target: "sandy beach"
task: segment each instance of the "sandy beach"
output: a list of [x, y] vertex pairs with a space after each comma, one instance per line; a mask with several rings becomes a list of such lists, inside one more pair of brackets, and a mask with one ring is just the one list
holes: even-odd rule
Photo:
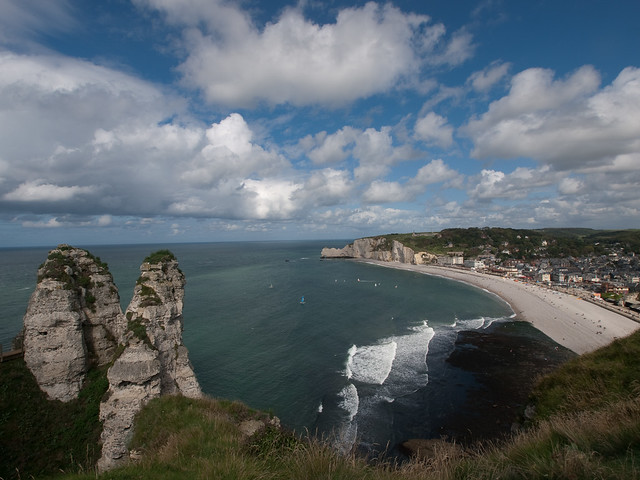
[[368, 260], [362, 261], [388, 268], [395, 268], [448, 278], [473, 285], [493, 293], [508, 303], [516, 314], [516, 319], [528, 322], [556, 342], [578, 354], [588, 353], [610, 343], [615, 339], [628, 336], [640, 327], [640, 323], [595, 304], [572, 295], [551, 290], [541, 286], [525, 283], [511, 279], [464, 270], [436, 266], [416, 265]]

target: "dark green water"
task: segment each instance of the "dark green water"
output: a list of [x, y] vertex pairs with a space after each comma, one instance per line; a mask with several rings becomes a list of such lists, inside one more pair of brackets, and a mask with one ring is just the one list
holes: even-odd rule
[[[349, 261], [319, 259], [322, 246], [344, 246], [345, 241], [332, 242], [278, 242], [87, 247], [90, 252], [107, 262], [120, 292], [124, 310], [130, 299], [142, 259], [153, 251], [169, 247], [176, 255], [187, 280], [184, 314], [184, 341], [204, 392], [212, 396], [240, 400], [255, 408], [273, 412], [288, 426], [302, 432], [305, 428], [326, 435], [336, 433], [348, 446], [356, 437], [365, 445], [380, 445], [409, 436], [417, 391], [429, 390], [429, 378], [446, 378], [446, 361], [459, 330], [483, 328], [495, 321], [509, 321], [512, 312], [508, 305], [489, 293], [445, 279]], [[6, 350], [19, 329], [28, 299], [35, 286], [36, 268], [46, 259], [47, 249], [0, 249], [0, 307], [4, 313], [0, 325], [0, 340]], [[439, 400], [438, 394], [431, 396], [431, 413]]]

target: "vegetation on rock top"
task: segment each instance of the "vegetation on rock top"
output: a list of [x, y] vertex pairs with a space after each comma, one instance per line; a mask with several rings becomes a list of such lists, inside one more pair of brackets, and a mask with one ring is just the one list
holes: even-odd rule
[[163, 249], [155, 252], [151, 254], [144, 259], [144, 262], [148, 263], [153, 264], [163, 263], [176, 260], [175, 255], [171, 251], [167, 249]]
[[[95, 286], [91, 278], [92, 272], [88, 270], [85, 265], [81, 265], [70, 255], [66, 253], [75, 248], [67, 245], [61, 245], [57, 249], [50, 252], [48, 256], [47, 261], [40, 266], [40, 273], [37, 280], [38, 283], [45, 279], [51, 279], [56, 280], [64, 284], [64, 288], [68, 290], [76, 290], [85, 303], [88, 308], [95, 312], [95, 306], [96, 298], [90, 290]], [[111, 276], [107, 264], [86, 250], [80, 249], [75, 249], [82, 252], [87, 257], [92, 260], [98, 269], [97, 273], [105, 275]]]

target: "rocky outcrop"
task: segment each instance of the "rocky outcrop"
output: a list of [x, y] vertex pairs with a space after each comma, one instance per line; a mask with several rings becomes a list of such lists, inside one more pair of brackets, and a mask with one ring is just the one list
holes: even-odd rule
[[388, 240], [384, 237], [370, 237], [355, 240], [353, 243], [348, 245], [341, 249], [331, 248], [322, 248], [321, 255], [322, 258], [360, 258], [391, 262], [395, 262], [416, 264], [416, 253], [410, 248], [395, 240], [389, 244]]
[[125, 314], [128, 325], [145, 328], [150, 344], [156, 349], [161, 366], [161, 389], [163, 394], [173, 394], [178, 393], [190, 397], [201, 396], [200, 388], [188, 358], [188, 352], [182, 343], [183, 321], [183, 307], [185, 280], [184, 274], [179, 269], [177, 260], [169, 251], [163, 251], [148, 258], [140, 267], [141, 274], [134, 291], [134, 295]]
[[410, 248], [405, 246], [401, 243], [394, 240], [392, 246], [391, 255], [392, 253], [392, 261], [397, 261], [395, 262], [414, 264], [415, 262], [415, 252]]
[[130, 335], [125, 348], [121, 355], [116, 359], [107, 374], [109, 389], [100, 407], [100, 419], [103, 423], [103, 430], [101, 435], [102, 445], [102, 455], [98, 462], [98, 470], [102, 472], [123, 464], [129, 460], [129, 453], [128, 444], [133, 434], [133, 425], [135, 416], [147, 402], [161, 395], [161, 365], [156, 351], [134, 335]]
[[66, 402], [76, 398], [84, 382], [88, 368], [92, 365], [104, 365], [110, 361], [117, 346], [117, 341], [124, 328], [124, 318], [120, 307], [118, 291], [105, 264], [85, 250], [63, 245], [49, 252], [47, 260], [39, 269], [37, 286], [30, 299], [24, 319], [24, 359], [40, 387], [50, 398]]
[[109, 389], [100, 409], [100, 418], [103, 423], [102, 442], [102, 455], [98, 463], [98, 471], [104, 471], [127, 462], [130, 456], [127, 447], [132, 431], [135, 414], [150, 400], [164, 394], [181, 394], [188, 397], [198, 397], [202, 394], [188, 357], [188, 352], [182, 341], [183, 319], [182, 315], [185, 279], [173, 254], [167, 251], [161, 251], [147, 258], [140, 268], [141, 273], [134, 291], [134, 295], [126, 311], [127, 331], [124, 337], [124, 350], [108, 371]]
[[150, 400], [164, 394], [179, 394], [190, 397], [202, 396], [201, 390], [188, 357], [188, 352], [182, 341], [185, 278], [171, 252], [162, 250], [146, 258], [140, 269], [141, 273], [126, 315], [122, 313], [118, 291], [105, 264], [85, 250], [63, 245], [49, 252], [47, 260], [39, 269], [37, 286], [31, 297], [24, 319], [24, 355], [26, 364], [33, 373], [40, 387], [50, 398], [67, 402], [78, 397], [90, 367], [111, 365], [107, 372], [109, 387], [100, 406], [100, 419], [103, 423], [102, 453], [97, 469], [104, 471], [127, 462], [130, 456], [127, 446], [133, 432], [134, 416]]

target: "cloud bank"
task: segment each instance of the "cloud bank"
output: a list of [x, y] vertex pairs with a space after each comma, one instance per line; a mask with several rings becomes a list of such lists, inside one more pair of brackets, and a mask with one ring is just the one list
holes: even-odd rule
[[[236, 4], [201, 0], [135, 0], [136, 6], [175, 32], [180, 87], [143, 80], [132, 72], [39, 49], [19, 53], [5, 37], [0, 37], [0, 219], [29, 228], [109, 227], [148, 228], [161, 223], [177, 236], [198, 222], [218, 230], [241, 232], [267, 231], [294, 225], [310, 234], [329, 231], [368, 233], [438, 229], [443, 226], [496, 225], [599, 225], [605, 218], [614, 227], [634, 226], [640, 215], [640, 69], [629, 65], [605, 83], [597, 67], [585, 65], [560, 78], [552, 69], [529, 68], [513, 73], [513, 64], [499, 59], [473, 69], [453, 87], [438, 82], [437, 76], [472, 59], [476, 48], [473, 35], [465, 27], [448, 35], [445, 26], [424, 15], [407, 13], [390, 4], [368, 3], [338, 10], [333, 21], [322, 24], [307, 18], [303, 7], [286, 8], [261, 26]], [[4, 1], [0, 6], [15, 22], [13, 32], [32, 39], [45, 23], [20, 3]], [[359, 103], [373, 98], [405, 109], [383, 121], [369, 122]], [[57, 1], [44, 8], [66, 28], [76, 25], [67, 2]], [[205, 114], [195, 112], [199, 94], [206, 98]], [[313, 120], [331, 117], [331, 128]]]

